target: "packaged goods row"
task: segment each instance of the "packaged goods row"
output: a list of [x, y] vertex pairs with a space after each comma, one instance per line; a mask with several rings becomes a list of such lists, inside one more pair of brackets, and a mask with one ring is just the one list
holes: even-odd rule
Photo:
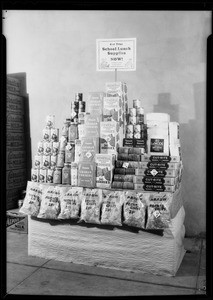
[[168, 228], [171, 220], [171, 215], [170, 210], [173, 199], [173, 193], [153, 193], [129, 191], [120, 191], [108, 189], [93, 189], [60, 185], [42, 184], [28, 181], [25, 199], [23, 205], [19, 211], [22, 213], [42, 219], [77, 219], [78, 223], [83, 222], [88, 223], [121, 226], [125, 224], [129, 226], [144, 229], [163, 229]]

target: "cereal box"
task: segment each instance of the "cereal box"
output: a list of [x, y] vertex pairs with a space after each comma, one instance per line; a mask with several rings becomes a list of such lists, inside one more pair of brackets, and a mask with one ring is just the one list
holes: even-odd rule
[[97, 162], [96, 177], [96, 186], [102, 188], [109, 188], [111, 185], [113, 174], [114, 164], [115, 160], [115, 156], [112, 154], [96, 154], [95, 158], [96, 164]]
[[95, 137], [94, 138], [88, 137], [83, 137], [81, 140], [81, 150], [80, 161], [87, 161], [92, 162], [95, 160], [95, 156], [98, 152], [99, 154], [99, 138]]
[[122, 136], [117, 133], [117, 127], [116, 129], [117, 123], [118, 122], [110, 121], [108, 122], [100, 122], [100, 153], [105, 154], [112, 154], [116, 153], [119, 146], [122, 146], [122, 140], [123, 142]]
[[79, 162], [78, 167], [78, 186], [82, 187], [86, 187], [91, 188], [95, 187], [96, 175], [96, 163], [92, 162], [88, 162], [82, 161], [84, 162]]
[[98, 116], [102, 115], [102, 112], [103, 98], [105, 94], [104, 92], [89, 92], [87, 102], [87, 112], [94, 116]]

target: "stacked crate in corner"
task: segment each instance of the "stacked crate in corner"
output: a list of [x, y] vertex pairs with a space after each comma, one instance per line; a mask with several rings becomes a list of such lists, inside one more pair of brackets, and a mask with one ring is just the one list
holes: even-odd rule
[[31, 156], [30, 149], [29, 119], [28, 97], [26, 93], [26, 78], [25, 73], [20, 73], [16, 74], [7, 75], [7, 88], [6, 111], [6, 210], [17, 208], [19, 199], [21, 198], [21, 194], [26, 188], [28, 178], [29, 160]]

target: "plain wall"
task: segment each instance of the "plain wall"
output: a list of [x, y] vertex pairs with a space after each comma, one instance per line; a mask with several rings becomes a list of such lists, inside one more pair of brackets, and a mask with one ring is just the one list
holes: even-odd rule
[[186, 214], [185, 223], [187, 236], [197, 235], [205, 232], [206, 214], [206, 123], [206, 48], [207, 38], [211, 32], [211, 11], [20, 11], [10, 10], [3, 13], [3, 32], [7, 41], [7, 73], [27, 72], [27, 89], [30, 101], [30, 109], [32, 152], [32, 161], [37, 149], [37, 143], [41, 138], [46, 116], [53, 113], [56, 118], [56, 127], [61, 130], [63, 120], [70, 115], [70, 104], [76, 92], [83, 92], [85, 101], [89, 91], [105, 91], [105, 82], [114, 81], [114, 72], [96, 72], [96, 38], [130, 38], [135, 37], [137, 41], [137, 69], [133, 72], [118, 72], [118, 80], [127, 82], [129, 107], [132, 107], [132, 101], [135, 97], [140, 99], [146, 113], [151, 112], [166, 112], [170, 114], [172, 121], [180, 122], [180, 130], [184, 170], [182, 180], [182, 192]]

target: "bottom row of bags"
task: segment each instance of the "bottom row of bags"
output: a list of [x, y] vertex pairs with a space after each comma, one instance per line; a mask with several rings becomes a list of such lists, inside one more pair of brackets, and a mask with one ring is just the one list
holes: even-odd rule
[[125, 224], [129, 226], [145, 229], [161, 229], [168, 228], [171, 219], [169, 209], [173, 196], [169, 193], [153, 193], [129, 191], [120, 191], [100, 189], [90, 189], [88, 188], [41, 184], [39, 183], [28, 181], [27, 186], [26, 195], [22, 206], [20, 212], [40, 218], [45, 219], [76, 219], [80, 222], [118, 226]]

